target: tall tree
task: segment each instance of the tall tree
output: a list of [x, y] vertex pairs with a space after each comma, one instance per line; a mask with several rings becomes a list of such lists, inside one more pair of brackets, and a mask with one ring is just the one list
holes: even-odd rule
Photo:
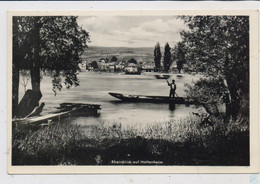
[[167, 72], [168, 72], [172, 63], [171, 50], [171, 49], [168, 43], [166, 43], [164, 53], [164, 61], [163, 59], [164, 67], [164, 71]]
[[63, 81], [61, 79], [61, 75], [64, 79], [64, 83], [67, 88], [71, 87], [73, 85], [77, 86], [79, 83], [77, 76], [77, 72], [79, 69], [78, 64], [82, 62], [80, 57], [86, 47], [89, 40], [89, 34], [77, 25], [77, 17], [73, 16], [14, 16], [13, 19], [13, 114], [14, 116], [18, 102], [19, 80], [19, 69], [25, 69], [30, 70], [32, 90], [40, 93], [40, 87], [41, 71], [45, 74], [53, 77], [53, 91], [61, 90]]
[[179, 72], [180, 74], [180, 72], [183, 67], [183, 65], [185, 61], [185, 46], [183, 42], [179, 42], [177, 45], [177, 54], [176, 52], [177, 56], [176, 58], [177, 60], [177, 68]]
[[[231, 109], [230, 114], [232, 118], [240, 122], [248, 120], [249, 112], [249, 17], [247, 16], [187, 16], [182, 18], [187, 24], [190, 30], [181, 33], [183, 40], [187, 46], [187, 50], [186, 59], [190, 61], [193, 60], [197, 70], [202, 70], [207, 73], [208, 78], [221, 78], [226, 86], [228, 91], [230, 104], [229, 109]], [[219, 86], [214, 84], [211, 88], [215, 88], [215, 91], [219, 91]]]
[[155, 67], [155, 71], [158, 72], [161, 68], [161, 59], [162, 55], [160, 50], [160, 46], [159, 42], [157, 42], [154, 49], [154, 55]]

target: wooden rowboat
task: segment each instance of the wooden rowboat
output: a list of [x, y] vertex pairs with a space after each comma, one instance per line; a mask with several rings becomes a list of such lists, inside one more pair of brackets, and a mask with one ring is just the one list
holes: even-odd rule
[[170, 76], [171, 75], [155, 75], [156, 79], [168, 79]]
[[58, 110], [59, 111], [52, 112], [49, 114], [48, 114], [41, 116], [35, 116], [27, 118], [13, 119], [12, 122], [16, 124], [25, 125], [40, 125], [47, 122], [55, 120], [59, 121], [60, 120], [68, 117], [91, 116], [98, 116], [100, 108], [100, 105], [93, 104], [73, 103], [63, 103], [57, 108]]
[[182, 97], [176, 97], [174, 98], [174, 102], [167, 96], [153, 96], [135, 95], [129, 95], [117, 93], [109, 92], [110, 95], [121, 100], [125, 102], [137, 102], [154, 103], [166, 103], [183, 104], [192, 104], [188, 100]]

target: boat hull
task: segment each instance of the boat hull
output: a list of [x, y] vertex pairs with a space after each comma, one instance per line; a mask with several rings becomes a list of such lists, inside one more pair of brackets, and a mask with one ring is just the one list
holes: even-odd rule
[[119, 99], [125, 102], [136, 102], [153, 103], [166, 103], [183, 104], [187, 104], [185, 98], [181, 97], [175, 97], [174, 101], [172, 101], [169, 97], [165, 96], [153, 96], [135, 95], [126, 95], [118, 93], [114, 93], [110, 92], [109, 94], [114, 97]]
[[171, 76], [169, 75], [155, 75], [155, 78], [158, 79], [167, 79]]
[[125, 74], [130, 75], [141, 75], [141, 72], [127, 72], [126, 70]]
[[16, 119], [12, 120], [13, 124], [14, 122], [16, 126], [21, 125], [40, 125], [56, 120], [54, 121], [58, 122], [62, 119], [64, 119], [70, 117], [78, 117], [78, 116], [82, 117], [93, 116], [97, 116], [99, 115], [100, 105], [94, 104], [73, 103], [62, 103], [61, 102], [60, 107], [56, 108], [59, 110], [42, 116], [32, 116], [34, 117]]

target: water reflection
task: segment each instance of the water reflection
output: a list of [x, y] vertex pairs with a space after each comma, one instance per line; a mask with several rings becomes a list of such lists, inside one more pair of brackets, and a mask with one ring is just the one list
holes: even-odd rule
[[169, 109], [170, 111], [174, 111], [175, 109], [175, 104], [173, 103], [169, 103]]

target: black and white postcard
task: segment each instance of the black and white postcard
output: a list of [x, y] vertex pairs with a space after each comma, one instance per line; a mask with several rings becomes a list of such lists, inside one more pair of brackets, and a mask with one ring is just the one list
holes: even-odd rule
[[169, 173], [252, 173], [258, 170], [258, 11], [164, 11], [160, 10], [154, 11], [103, 11], [89, 11], [10, 11], [8, 15], [9, 34], [8, 38], [9, 58], [8, 64], [9, 88], [8, 100], [9, 110], [9, 173]]

